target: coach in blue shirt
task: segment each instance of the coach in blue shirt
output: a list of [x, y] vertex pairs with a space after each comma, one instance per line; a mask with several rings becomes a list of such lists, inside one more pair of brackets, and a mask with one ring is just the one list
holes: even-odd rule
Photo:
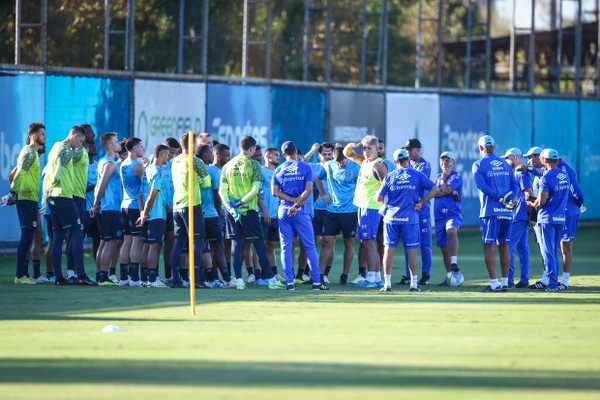
[[[508, 271], [510, 259], [509, 245], [510, 241], [510, 230], [512, 222], [512, 211], [514, 207], [514, 194], [518, 190], [512, 169], [506, 161], [494, 154], [495, 142], [492, 136], [486, 135], [479, 138], [478, 144], [481, 159], [473, 163], [472, 168], [475, 184], [479, 191], [480, 207], [480, 229], [484, 250], [484, 257], [490, 280], [490, 286], [485, 288], [485, 291], [505, 291], [508, 286]], [[500, 251], [501, 273], [502, 279], [500, 283], [496, 274], [496, 258], [495, 253], [497, 247]]]

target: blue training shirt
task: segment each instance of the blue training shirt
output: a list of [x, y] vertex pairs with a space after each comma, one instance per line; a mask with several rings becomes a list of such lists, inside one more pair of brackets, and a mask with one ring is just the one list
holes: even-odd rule
[[[429, 180], [431, 176], [431, 164], [422, 157], [417, 161], [410, 160], [409, 164], [411, 169], [412, 168], [420, 172]], [[419, 214], [421, 218], [430, 218], [430, 205], [428, 201], [426, 204], [424, 204]], [[423, 196], [428, 193], [422, 193]]]
[[157, 190], [157, 194], [151, 209], [148, 214], [148, 220], [161, 219], [166, 219], [166, 203], [165, 198], [163, 176], [161, 172], [161, 167], [153, 163], [146, 168], [145, 175], [145, 179], [143, 180], [144, 192], [144, 201], [146, 202], [152, 191]]
[[203, 217], [208, 218], [214, 218], [220, 216], [216, 208], [214, 195], [214, 191], [218, 190], [220, 182], [220, 177], [221, 173], [218, 167], [209, 164], [206, 168], [211, 180], [211, 186], [206, 188], [201, 188], [201, 192], [202, 206]]
[[[313, 174], [313, 179], [318, 177], [322, 181], [323, 191], [328, 194], [329, 194], [327, 183], [327, 174], [326, 176], [324, 165], [320, 163], [310, 163]], [[328, 204], [319, 196], [315, 185], [313, 192], [314, 196], [316, 199], [314, 205], [314, 210], [327, 210]]]
[[513, 192], [513, 200], [518, 190], [512, 168], [506, 161], [492, 153], [493, 154], [487, 154], [481, 159], [474, 162], [472, 166], [472, 172], [474, 176], [475, 184], [479, 191], [480, 205], [480, 218], [494, 216], [512, 219], [512, 212], [499, 202], [500, 198], [504, 196], [511, 191]]
[[172, 159], [169, 159], [165, 164], [160, 167], [160, 172], [162, 176], [164, 191], [164, 196], [166, 205], [171, 209], [173, 209], [173, 204], [174, 188], [171, 170], [172, 163]]
[[[92, 159], [88, 166], [87, 185], [96, 185], [98, 177], [97, 174], [98, 166], [98, 162]], [[94, 198], [94, 190], [89, 190], [91, 191], [86, 191], [86, 210], [90, 211], [93, 206]]]
[[121, 163], [120, 170], [121, 178], [123, 189], [123, 197], [121, 205], [121, 208], [126, 209], [138, 209], [141, 207], [138, 203], [138, 196], [142, 190], [142, 177], [135, 174], [136, 167], [141, 164], [140, 160], [127, 158]]
[[279, 199], [272, 195], [271, 184], [274, 173], [275, 171], [263, 165], [261, 168], [262, 176], [262, 191], [263, 201], [268, 211], [270, 217], [276, 219], [277, 217], [277, 211], [279, 204]]
[[357, 207], [353, 204], [353, 199], [356, 188], [358, 178], [360, 171], [360, 166], [352, 160], [346, 159], [342, 166], [335, 160], [328, 161], [325, 165], [324, 170], [327, 177], [327, 182], [328, 192], [332, 200], [326, 210], [333, 213], [352, 213], [357, 211]]
[[382, 183], [377, 196], [384, 198], [383, 219], [386, 224], [419, 224], [419, 214], [414, 208], [416, 203], [423, 197], [423, 193], [428, 193], [435, 185], [423, 174], [416, 169], [408, 168], [398, 168], [386, 176]]
[[441, 173], [436, 177], [435, 186], [440, 188], [444, 185], [448, 186], [458, 193], [457, 197], [451, 194], [450, 194], [434, 198], [434, 219], [437, 221], [442, 221], [451, 218], [458, 218], [462, 219], [462, 211], [460, 205], [462, 194], [463, 182], [460, 174], [453, 170], [448, 177], [444, 180], [443, 174]]
[[528, 221], [528, 213], [527, 206], [525, 198], [525, 190], [532, 190], [533, 179], [530, 173], [526, 170], [516, 170], [514, 173], [516, 182], [519, 189], [516, 194], [516, 205], [513, 211], [513, 221]]
[[561, 159], [557, 165], [560, 170], [568, 175], [571, 187], [570, 188], [570, 194], [567, 202], [566, 215], [568, 217], [579, 216], [580, 212], [580, 208], [584, 201], [584, 197], [577, 179], [577, 176], [575, 171], [571, 166]]
[[[299, 197], [304, 191], [306, 186], [306, 182], [312, 181], [313, 177], [311, 167], [305, 162], [297, 160], [289, 160], [277, 167], [274, 174], [272, 184], [280, 189], [284, 193], [292, 197]], [[280, 207], [289, 208], [294, 204], [285, 200], [280, 200]], [[311, 214], [311, 211], [306, 204], [298, 212]]]
[[97, 182], [101, 182], [101, 174], [107, 164], [111, 164], [115, 165], [115, 169], [108, 182], [105, 188], [104, 194], [100, 201], [100, 212], [105, 211], [121, 211], [121, 205], [122, 187], [121, 183], [119, 165], [114, 158], [105, 155], [98, 163], [97, 174], [98, 172]]
[[566, 220], [566, 212], [567, 204], [570, 193], [571, 182], [567, 173], [563, 172], [560, 168], [556, 167], [546, 171], [540, 180], [540, 193], [545, 192], [549, 194], [546, 202], [543, 206], [539, 208], [537, 217], [538, 223], [559, 224], [564, 224]]

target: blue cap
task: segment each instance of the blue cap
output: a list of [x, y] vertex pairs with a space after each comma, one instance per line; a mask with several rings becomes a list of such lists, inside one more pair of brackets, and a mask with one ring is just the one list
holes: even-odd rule
[[281, 150], [283, 154], [292, 155], [296, 152], [297, 149], [293, 141], [287, 141], [283, 143], [281, 147]]
[[456, 157], [453, 152], [449, 151], [446, 151], [440, 154], [440, 159], [445, 158], [447, 158], [455, 161], [456, 159]]
[[393, 156], [393, 160], [396, 161], [401, 161], [405, 159], [408, 159], [409, 155], [408, 151], [406, 149], [402, 148], [394, 151]]
[[543, 149], [542, 148], [538, 146], [533, 146], [535, 147], [531, 147], [524, 155], [525, 157], [529, 157], [533, 155], [540, 155]]
[[483, 147], [486, 148], [495, 146], [495, 141], [493, 137], [489, 135], [483, 135], [485, 136], [481, 136], [478, 141], [478, 145]]
[[522, 153], [520, 149], [515, 147], [508, 149], [502, 157], [503, 158], [507, 158], [511, 156], [518, 156], [518, 157], [522, 156]]
[[545, 159], [552, 160], [557, 160], [559, 159], [559, 155], [557, 151], [555, 149], [549, 148], [545, 148], [541, 153], [540, 157]]

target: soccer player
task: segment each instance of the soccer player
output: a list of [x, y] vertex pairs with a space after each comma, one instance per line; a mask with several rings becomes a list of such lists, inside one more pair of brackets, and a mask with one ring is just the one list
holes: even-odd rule
[[[431, 224], [430, 220], [431, 216], [429, 203], [425, 203], [422, 208], [419, 215], [420, 231], [420, 245], [422, 265], [422, 269], [421, 278], [419, 282], [420, 285], [428, 285], [430, 280], [430, 274], [432, 262], [432, 245]], [[431, 164], [421, 157], [421, 150], [422, 146], [420, 141], [416, 138], [412, 138], [406, 142], [405, 147], [408, 150], [410, 159], [410, 167], [415, 169], [422, 173], [429, 179], [431, 178]], [[405, 253], [406, 268], [404, 276], [401, 283], [408, 284], [408, 258]]]
[[[114, 265], [119, 254], [119, 249], [123, 239], [123, 227], [121, 215], [121, 193], [122, 189], [118, 163], [118, 155], [121, 151], [121, 145], [115, 132], [107, 132], [101, 136], [100, 141], [105, 151], [105, 155], [99, 160], [97, 169], [98, 173], [97, 183], [94, 192], [94, 201], [90, 213], [91, 218], [97, 218], [99, 223], [100, 243], [96, 259], [98, 269], [96, 280], [100, 286], [114, 285], [115, 283], [109, 279], [110, 268]], [[121, 266], [119, 284], [123, 286], [128, 285], [128, 272], [126, 267]]]
[[[186, 286], [181, 280], [179, 268], [179, 257], [188, 242], [188, 223], [189, 213], [188, 209], [189, 201], [188, 197], [190, 189], [192, 191], [194, 230], [194, 266], [196, 285], [200, 287], [206, 280], [202, 260], [204, 228], [201, 202], [200, 189], [210, 187], [210, 177], [207, 172], [205, 164], [198, 158], [194, 156], [193, 161], [193, 171], [188, 170], [188, 153], [195, 150], [188, 148], [188, 136], [194, 134], [190, 131], [181, 137], [180, 143], [183, 150], [181, 154], [173, 159], [171, 172], [174, 186], [174, 220], [175, 242], [171, 253], [172, 276], [172, 287], [180, 288]], [[188, 173], [193, 175], [193, 185], [191, 189], [188, 185]]]
[[[218, 208], [220, 215], [222, 236], [224, 237], [224, 254], [227, 266], [228, 275], [231, 276], [231, 240], [227, 238], [225, 233], [226, 219], [226, 214], [227, 212], [219, 195], [215, 199], [218, 203]], [[213, 150], [214, 160], [213, 165], [218, 168], [220, 177], [223, 166], [230, 160], [231, 156], [230, 149], [227, 145], [221, 143], [214, 146]]]
[[167, 211], [163, 257], [163, 261], [165, 266], [165, 279], [171, 279], [171, 254], [174, 241], [173, 203], [173, 196], [174, 192], [173, 181], [171, 173], [172, 162], [173, 158], [181, 154], [181, 147], [177, 139], [168, 136], [164, 143], [169, 149], [169, 159], [160, 169], [163, 179], [164, 197]]
[[460, 205], [463, 184], [461, 176], [455, 171], [456, 157], [452, 152], [443, 152], [440, 156], [440, 167], [441, 171], [438, 175], [435, 182], [436, 192], [434, 202], [434, 214], [436, 243], [441, 250], [446, 271], [446, 278], [437, 286], [448, 286], [453, 273], [459, 273], [458, 260], [458, 231], [461, 226], [463, 217]]
[[[88, 166], [86, 187], [85, 200], [85, 234], [92, 239], [92, 245], [93, 257], [96, 258], [98, 251], [100, 241], [97, 218], [91, 218], [90, 213], [94, 200], [94, 192], [97, 181], [97, 171], [98, 163], [95, 159], [97, 152], [95, 140], [95, 134], [92, 127], [88, 124], [83, 124], [80, 126], [84, 129], [86, 137], [85, 144], [87, 150], [88, 160]], [[111, 279], [114, 283], [118, 281], [118, 279], [114, 273], [114, 271], [111, 271]]]
[[272, 289], [279, 289], [283, 287], [281, 283], [272, 277], [272, 267], [268, 261], [264, 240], [263, 230], [259, 220], [258, 211], [258, 197], [260, 193], [262, 176], [259, 163], [252, 159], [256, 146], [256, 140], [248, 135], [240, 140], [240, 154], [230, 160], [222, 169], [219, 194], [228, 213], [226, 221], [226, 236], [232, 240], [233, 264], [236, 281], [236, 289], [241, 290], [245, 289], [245, 283], [242, 278], [241, 270], [243, 249], [246, 241], [252, 242], [261, 265], [263, 276], [268, 282], [268, 287]]
[[[513, 219], [510, 231], [510, 261], [508, 275], [508, 284], [509, 288], [515, 287], [520, 288], [528, 288], [530, 259], [529, 248], [529, 219], [528, 215], [527, 204], [532, 194], [532, 179], [530, 173], [524, 165], [521, 158], [522, 152], [517, 148], [509, 148], [503, 156], [514, 170], [514, 174], [518, 187], [515, 206], [513, 213]], [[515, 264], [515, 252], [518, 252], [520, 265], [520, 279], [516, 286], [514, 282]]]
[[147, 276], [147, 282], [144, 283], [146, 287], [163, 288], [168, 286], [160, 279], [158, 271], [159, 259], [166, 226], [166, 204], [163, 175], [161, 172], [162, 167], [166, 164], [169, 159], [170, 153], [169, 147], [162, 144], [155, 146], [153, 161], [145, 170], [146, 180], [147, 184], [144, 184], [144, 196], [145, 202], [136, 225], [139, 227], [147, 227], [146, 243], [148, 247], [146, 258], [148, 271]]
[[137, 222], [140, 216], [140, 208], [143, 204], [142, 178], [144, 174], [144, 166], [142, 160], [144, 153], [144, 148], [139, 138], [130, 138], [125, 141], [125, 146], [128, 156], [120, 165], [120, 174], [123, 190], [123, 197], [121, 205], [125, 226], [123, 243], [121, 247], [120, 258], [121, 269], [128, 269], [129, 280], [128, 285], [131, 287], [139, 287], [143, 284], [140, 278], [140, 265], [142, 258], [142, 253], [144, 242], [143, 231], [143, 227], [137, 226]]
[[[48, 157], [48, 168], [44, 182], [44, 192], [47, 197], [47, 201], [50, 208], [53, 228], [52, 251], [52, 265], [55, 272], [55, 285], [63, 285], [67, 282], [63, 276], [61, 269], [62, 247], [64, 241], [70, 241], [70, 246], [68, 250], [72, 252], [73, 264], [76, 269], [77, 277], [76, 283], [84, 285], [95, 285], [96, 283], [88, 278], [84, 269], [83, 246], [83, 224], [77, 213], [77, 207], [73, 199], [75, 191], [75, 182], [73, 166], [73, 156], [75, 150], [81, 147], [85, 139], [85, 131], [79, 126], [73, 126], [66, 139], [58, 142], [54, 145]], [[87, 164], [84, 171], [87, 175]]]
[[[508, 271], [510, 260], [509, 244], [510, 240], [510, 230], [512, 222], [512, 211], [514, 207], [514, 196], [517, 190], [517, 186], [512, 169], [505, 160], [494, 154], [495, 142], [492, 136], [486, 135], [479, 138], [478, 143], [481, 159], [473, 163], [472, 168], [476, 187], [479, 191], [480, 207], [480, 229], [483, 245], [486, 266], [491, 284], [484, 289], [489, 292], [506, 291], [508, 287]], [[496, 269], [496, 248], [500, 251], [501, 274], [501, 281], [497, 280]]]
[[527, 151], [523, 156], [528, 160], [527, 165], [528, 171], [535, 177], [541, 177], [545, 171], [544, 167], [541, 161], [540, 156], [543, 149], [537, 146], [534, 146]]
[[577, 179], [577, 175], [573, 168], [561, 158], [558, 163], [557, 167], [564, 173], [568, 175], [571, 186], [567, 204], [566, 213], [565, 228], [561, 237], [560, 247], [561, 249], [563, 265], [563, 274], [561, 278], [561, 288], [564, 289], [568, 288], [571, 268], [573, 248], [576, 235], [577, 224], [580, 216], [580, 209], [583, 205], [584, 201], [584, 197]]
[[409, 292], [419, 291], [417, 250], [420, 239], [420, 212], [424, 204], [428, 202], [436, 193], [434, 185], [426, 176], [414, 168], [410, 168], [409, 153], [406, 149], [399, 149], [394, 152], [393, 157], [397, 168], [385, 177], [377, 194], [377, 201], [383, 205], [384, 237], [384, 254], [385, 280], [382, 292], [391, 292], [391, 278], [393, 262], [396, 246], [397, 248], [401, 238], [409, 261], [410, 279]]
[[381, 216], [378, 211], [379, 207], [376, 196], [383, 180], [388, 172], [383, 161], [378, 155], [378, 138], [369, 134], [362, 138], [361, 144], [363, 151], [362, 155], [355, 154], [354, 150], [359, 144], [351, 143], [344, 148], [344, 156], [359, 164], [360, 170], [353, 202], [358, 208], [357, 214], [358, 220], [358, 237], [361, 242], [361, 251], [359, 255], [359, 267], [368, 269], [366, 280], [355, 280], [360, 287], [371, 288], [384, 286], [381, 277], [381, 260], [377, 249], [376, 238]]
[[396, 168], [394, 163], [388, 159], [386, 158], [385, 151], [385, 145], [384, 141], [380, 140], [379, 141], [378, 150], [378, 154], [380, 158], [382, 158], [385, 165], [388, 170], [388, 173], [392, 171]]
[[357, 209], [353, 202], [354, 194], [360, 170], [360, 166], [353, 161], [344, 157], [342, 145], [337, 144], [334, 150], [334, 159], [326, 162], [324, 166], [326, 191], [331, 199], [327, 206], [324, 217], [323, 237], [320, 258], [320, 264], [326, 266], [325, 274], [329, 273], [333, 260], [336, 236], [341, 233], [344, 245], [343, 268], [340, 278], [340, 284], [347, 284], [349, 272], [353, 257], [357, 223]]
[[558, 167], [559, 161], [558, 151], [546, 147], [541, 154], [541, 160], [547, 170], [541, 178], [539, 195], [535, 201], [529, 204], [538, 210], [538, 221], [542, 239], [540, 247], [544, 261], [545, 273], [548, 278], [548, 285], [545, 290], [551, 292], [566, 289], [566, 287], [558, 284], [559, 262], [557, 256], [560, 243], [565, 227], [567, 205], [571, 189], [571, 185], [568, 174], [564, 172]]
[[[210, 176], [211, 185], [201, 189], [202, 209], [203, 213], [205, 230], [205, 262], [207, 262], [207, 273], [208, 285], [213, 288], [226, 287], [235, 287], [235, 282], [231, 282], [231, 278], [226, 263], [224, 252], [222, 226], [222, 220], [220, 216], [221, 209], [218, 192], [220, 181], [220, 169], [213, 164], [213, 150], [212, 146], [206, 145], [202, 145], [199, 152], [201, 160], [205, 163], [208, 175]], [[224, 283], [217, 278], [220, 271]]]
[[277, 268], [275, 258], [275, 248], [279, 240], [279, 232], [278, 227], [277, 212], [279, 204], [279, 199], [272, 194], [271, 187], [272, 180], [275, 169], [280, 164], [280, 152], [275, 148], [271, 147], [264, 150], [264, 165], [261, 166], [262, 180], [262, 185], [261, 189], [262, 195], [262, 200], [265, 206], [267, 212], [263, 216], [263, 226], [266, 243], [266, 249], [269, 262], [273, 268], [273, 273], [278, 280], [281, 280], [277, 273]]
[[[35, 280], [30, 278], [28, 272], [28, 255], [34, 239], [34, 235], [38, 225], [38, 203], [40, 191], [40, 167], [38, 149], [45, 146], [45, 126], [40, 123], [31, 123], [28, 128], [28, 138], [27, 143], [20, 152], [17, 161], [17, 165], [10, 177], [11, 190], [16, 194], [16, 207], [21, 230], [21, 235], [17, 251], [16, 271], [14, 284], [36, 284]], [[39, 276], [39, 264], [38, 271], [34, 271], [34, 279], [36, 272]]]
[[295, 290], [293, 260], [293, 237], [297, 235], [306, 253], [311, 268], [312, 290], [328, 290], [328, 286], [321, 282], [319, 262], [314, 239], [314, 233], [310, 214], [305, 205], [307, 200], [312, 193], [312, 170], [308, 164], [298, 160], [298, 150], [293, 142], [287, 141], [282, 146], [282, 152], [286, 161], [276, 169], [272, 182], [272, 194], [280, 198], [280, 204], [278, 210], [280, 242], [283, 268], [286, 274], [286, 290]]

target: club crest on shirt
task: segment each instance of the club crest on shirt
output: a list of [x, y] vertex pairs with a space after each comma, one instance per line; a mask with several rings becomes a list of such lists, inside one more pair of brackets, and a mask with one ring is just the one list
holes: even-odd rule
[[503, 164], [504, 163], [500, 160], [492, 160], [490, 163], [491, 166], [492, 164], [492, 167], [497, 168], [502, 166]]

